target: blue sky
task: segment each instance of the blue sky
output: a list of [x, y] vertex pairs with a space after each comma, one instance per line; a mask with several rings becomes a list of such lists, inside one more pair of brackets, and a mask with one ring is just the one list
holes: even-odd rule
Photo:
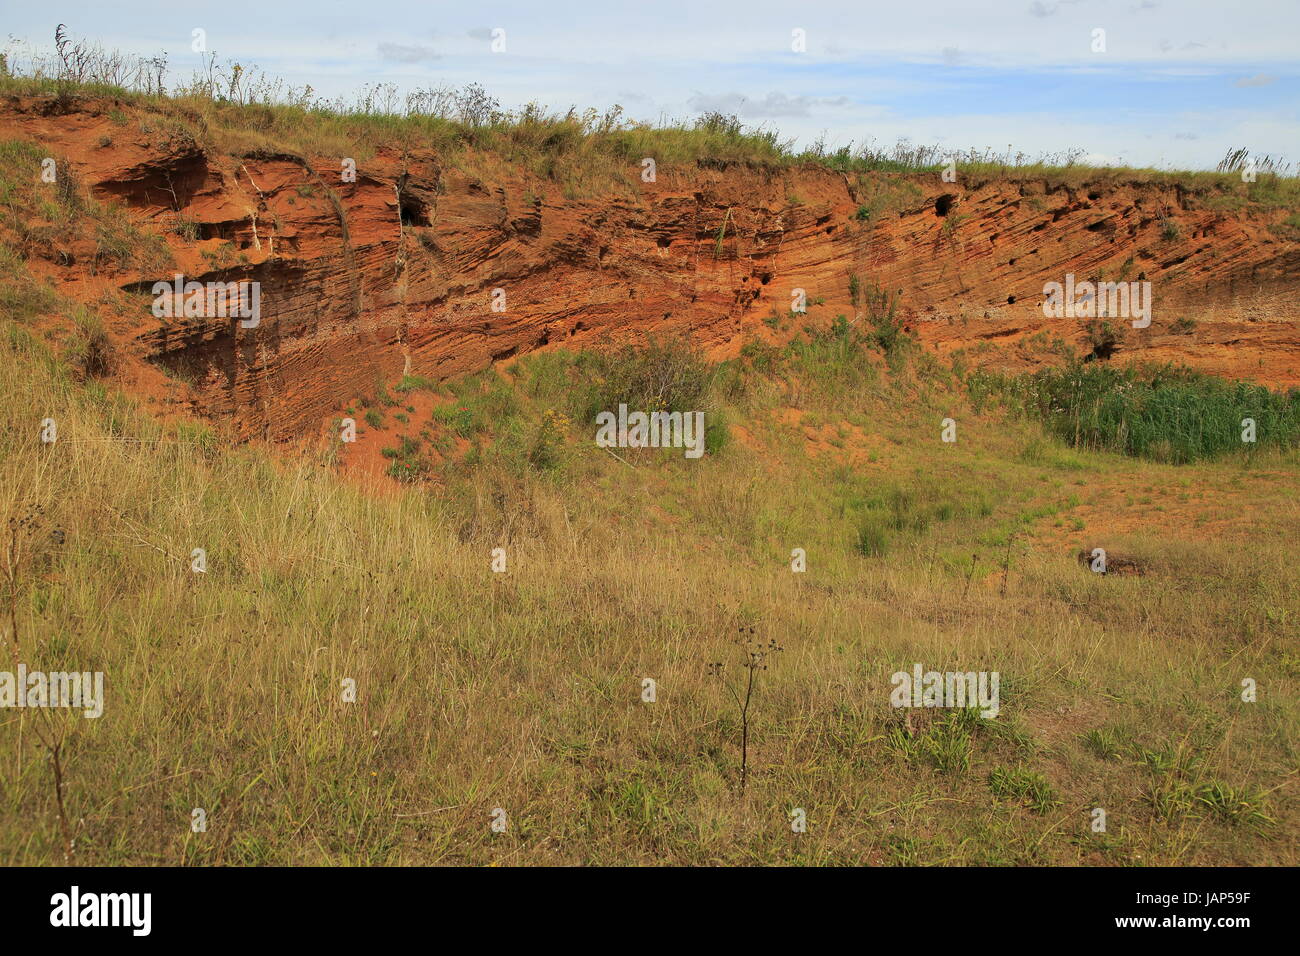
[[[393, 82], [404, 88], [478, 82], [509, 108], [535, 100], [554, 108], [621, 105], [632, 119], [688, 118], [718, 108], [807, 144], [823, 136], [828, 144], [914, 142], [1039, 153], [1081, 148], [1095, 161], [1211, 169], [1232, 146], [1300, 161], [1300, 0], [927, 0], [923, 3], [699, 0], [485, 2], [474, 4], [399, 0], [231, 0], [219, 3], [95, 1], [9, 5], [5, 32], [38, 48], [48, 48], [56, 24], [120, 50], [152, 55], [165, 49], [175, 77], [188, 78], [201, 60], [191, 49], [192, 30], [204, 29], [209, 50], [330, 96], [350, 96], [367, 82]], [[491, 52], [492, 29], [505, 30], [505, 52]], [[806, 52], [792, 51], [792, 30], [804, 30]], [[1105, 30], [1105, 52], [1093, 52], [1095, 29]]]

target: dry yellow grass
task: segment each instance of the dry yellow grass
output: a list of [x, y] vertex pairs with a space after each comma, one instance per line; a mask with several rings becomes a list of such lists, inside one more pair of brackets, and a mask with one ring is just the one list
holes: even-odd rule
[[[762, 380], [726, 410], [763, 450], [736, 441], [698, 462], [649, 452], [616, 462], [575, 425], [561, 467], [541, 472], [487, 456], [438, 486], [377, 495], [336, 479], [325, 456], [278, 456], [261, 447], [232, 447], [203, 426], [163, 427], [96, 383], [81, 384], [23, 328], [7, 323], [0, 353], [0, 517], [41, 511], [33, 536], [21, 538], [17, 613], [22, 659], [32, 668], [104, 671], [107, 702], [98, 721], [62, 715], [64, 798], [79, 863], [374, 864], [1296, 863], [1297, 574], [1292, 547], [1300, 528], [1295, 454], [1177, 468], [1058, 449], [1025, 423], [971, 411], [934, 368], [872, 373], [858, 389], [804, 393], [804, 414], [875, 436], [874, 458], [849, 467], [782, 417], [789, 387]], [[59, 863], [63, 852], [49, 761], [34, 733], [35, 712], [0, 710], [0, 862]], [[1002, 711], [994, 721], [892, 710], [890, 675], [915, 661], [935, 670], [998, 670]], [[952, 514], [892, 538], [887, 555], [871, 559], [856, 548], [858, 498], [888, 486], [933, 487]], [[1122, 532], [1095, 527], [1107, 545], [1147, 562], [1146, 577], [1093, 576], [1058, 541], [1092, 500], [1121, 501], [1131, 485]], [[725, 684], [743, 685], [742, 627], [783, 647], [760, 673], [750, 713], [748, 785], [740, 789], [740, 719]], [[1185, 527], [1140, 502], [1147, 489], [1221, 488], [1220, 500], [1183, 503]], [[962, 421], [957, 445], [938, 442], [939, 409]], [[37, 428], [46, 415], [58, 421], [59, 442], [42, 447]], [[791, 573], [793, 547], [807, 549], [808, 572]], [[191, 549], [206, 549], [207, 573], [189, 571]], [[543, 414], [546, 395], [523, 401], [523, 417]], [[1259, 682], [1257, 703], [1239, 699], [1245, 677]], [[506, 548], [508, 571], [490, 571], [494, 547]], [[1107, 833], [1091, 831], [1093, 808], [1108, 811]], [[1230, 529], [1208, 536], [1194, 524], [1212, 517]], [[807, 811], [807, 833], [791, 831], [793, 809]], [[206, 811], [207, 832], [191, 831], [193, 809]], [[641, 701], [644, 678], [657, 682], [656, 702]], [[495, 808], [509, 815], [505, 833], [491, 830]]]

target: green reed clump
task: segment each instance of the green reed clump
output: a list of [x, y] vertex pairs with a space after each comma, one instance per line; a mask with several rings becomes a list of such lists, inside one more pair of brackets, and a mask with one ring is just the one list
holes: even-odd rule
[[[967, 380], [974, 398], [997, 394], [1013, 406], [1041, 419], [1050, 433], [1077, 447], [1111, 451], [1178, 465], [1265, 446], [1292, 448], [1300, 444], [1300, 391], [1274, 392], [1261, 385], [1221, 379], [1183, 367], [1139, 365], [1122, 367], [1075, 362], [1063, 368], [1043, 369], [1031, 375], [1015, 376], [975, 373]], [[1254, 422], [1254, 442], [1244, 440], [1247, 419]]]

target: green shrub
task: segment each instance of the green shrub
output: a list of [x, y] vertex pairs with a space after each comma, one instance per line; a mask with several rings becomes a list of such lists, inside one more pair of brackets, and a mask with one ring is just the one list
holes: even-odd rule
[[895, 723], [886, 733], [886, 743], [890, 750], [911, 762], [925, 760], [944, 773], [963, 773], [969, 769], [975, 735], [984, 724], [976, 708], [950, 709], [942, 715], [922, 724], [922, 728], [914, 733], [906, 723]]
[[563, 462], [564, 458], [566, 433], [571, 422], [561, 413], [549, 409], [542, 416], [527, 454], [527, 459], [530, 465], [541, 470], [552, 470], [558, 468]]
[[467, 438], [490, 431], [499, 433], [518, 417], [520, 409], [520, 399], [514, 387], [502, 379], [494, 370], [490, 369], [450, 385], [453, 396], [452, 402], [434, 407], [433, 418], [462, 437]]
[[421, 457], [405, 459], [399, 459], [392, 462], [386, 470], [386, 475], [404, 483], [412, 483], [424, 477], [429, 471], [428, 461]]
[[1091, 348], [1088, 359], [1108, 359], [1114, 352], [1120, 342], [1121, 334], [1109, 320], [1090, 320], [1085, 326], [1085, 336]]
[[433, 411], [432, 418], [462, 437], [468, 437], [476, 432], [475, 415], [467, 406], [453, 403], [436, 407]]
[[590, 386], [579, 418], [592, 423], [601, 411], [615, 412], [620, 404], [626, 404], [630, 410], [651, 413], [659, 411], [683, 412], [704, 410], [715, 372], [704, 356], [683, 340], [660, 341], [652, 338], [643, 346], [628, 346], [611, 353], [581, 353], [578, 366]]
[[796, 338], [787, 346], [786, 355], [797, 364], [799, 373], [825, 391], [836, 392], [875, 382], [877, 373], [866, 353], [866, 340], [856, 325], [841, 314], [836, 316], [828, 330], [807, 330], [805, 338]]
[[743, 345], [740, 351], [740, 364], [745, 371], [750, 371], [766, 375], [771, 375], [778, 372], [780, 363], [783, 357], [782, 351], [778, 348], [758, 340], [751, 340]]

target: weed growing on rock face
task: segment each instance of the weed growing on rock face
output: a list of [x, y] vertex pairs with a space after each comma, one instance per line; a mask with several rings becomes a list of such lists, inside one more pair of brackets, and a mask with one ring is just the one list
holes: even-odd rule
[[854, 220], [868, 224], [894, 216], [901, 211], [918, 204], [922, 201], [924, 194], [920, 187], [908, 180], [890, 177], [860, 175], [856, 181], [855, 192], [861, 203], [854, 215]]
[[1109, 320], [1090, 320], [1085, 327], [1085, 334], [1091, 350], [1084, 358], [1085, 362], [1096, 361], [1105, 361], [1111, 357], [1120, 344], [1121, 334]]
[[905, 348], [912, 342], [904, 331], [902, 321], [897, 315], [898, 295], [874, 285], [865, 292], [865, 301], [868, 321], [872, 329], [868, 340], [884, 354], [892, 369], [901, 358]]
[[732, 211], [728, 208], [720, 225], [715, 245], [714, 258], [717, 259], [721, 257], [723, 252], [727, 226], [730, 221]]
[[193, 217], [180, 213], [175, 213], [168, 222], [168, 230], [188, 242], [196, 242], [200, 236], [199, 224]]
[[1283, 238], [1295, 241], [1300, 241], [1300, 212], [1292, 213], [1279, 223], [1272, 225], [1270, 228], [1275, 234]]
[[422, 376], [405, 375], [395, 387], [396, 392], [405, 393], [418, 390], [436, 391], [439, 385], [433, 380]]

